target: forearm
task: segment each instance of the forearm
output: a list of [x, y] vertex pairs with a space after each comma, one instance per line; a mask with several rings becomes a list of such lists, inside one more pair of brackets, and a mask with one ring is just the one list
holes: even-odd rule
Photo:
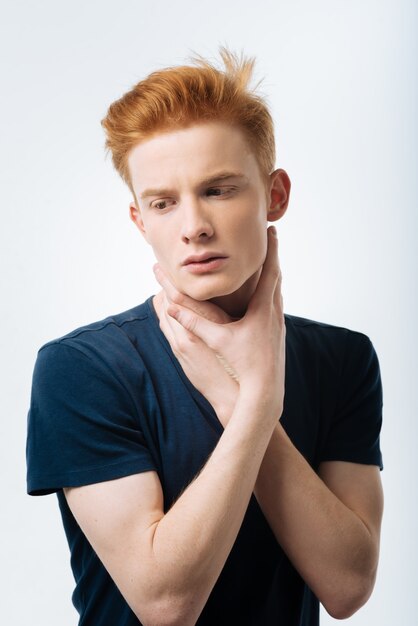
[[367, 527], [359, 517], [339, 500], [314, 471], [288, 438], [282, 426], [278, 424], [273, 433], [260, 468], [254, 491], [260, 506], [278, 541], [300, 574], [330, 613], [341, 617], [348, 616], [350, 609], [344, 607], [346, 597], [351, 607], [363, 604], [372, 588], [377, 567], [378, 549]]
[[166, 597], [163, 606], [173, 606], [175, 613], [184, 616], [183, 624], [194, 623], [203, 608], [233, 546], [251, 497], [257, 475], [277, 418], [269, 414], [269, 409], [247, 397], [238, 399], [233, 414], [216, 447], [204, 467], [171, 508], [155, 526], [152, 544], [153, 556], [153, 574], [152, 587]]

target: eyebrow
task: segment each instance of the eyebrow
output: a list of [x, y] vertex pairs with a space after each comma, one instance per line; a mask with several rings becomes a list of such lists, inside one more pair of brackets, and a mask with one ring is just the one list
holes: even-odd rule
[[[249, 180], [246, 176], [240, 172], [221, 171], [201, 181], [198, 185], [198, 187], [202, 187], [214, 184], [230, 178], [235, 178]], [[144, 199], [151, 196], [168, 195], [172, 194], [172, 190], [165, 188], [150, 188], [145, 190], [140, 194], [139, 198]]]

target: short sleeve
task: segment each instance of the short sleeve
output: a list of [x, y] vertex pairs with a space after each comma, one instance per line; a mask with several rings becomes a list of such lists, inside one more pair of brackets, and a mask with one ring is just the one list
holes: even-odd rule
[[103, 361], [64, 343], [50, 343], [39, 351], [34, 370], [28, 423], [26, 453], [27, 461], [27, 490], [30, 495], [43, 495], [57, 491], [64, 487], [72, 487], [119, 478], [131, 474], [155, 469], [155, 465], [141, 430], [137, 407], [124, 387], [123, 382], [114, 375], [111, 368]]
[[377, 465], [383, 470], [383, 464], [380, 446], [380, 434], [382, 423], [383, 394], [379, 363], [377, 355], [372, 343], [366, 335], [350, 330], [346, 335], [345, 355], [340, 375], [336, 411], [330, 423], [326, 439], [321, 454], [321, 461], [338, 460], [366, 464]]

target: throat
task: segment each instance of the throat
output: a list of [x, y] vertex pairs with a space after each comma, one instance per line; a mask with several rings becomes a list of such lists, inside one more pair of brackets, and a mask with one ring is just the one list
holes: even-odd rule
[[247, 279], [239, 289], [229, 294], [212, 298], [209, 300], [211, 302], [219, 307], [231, 317], [236, 320], [242, 318], [246, 312], [250, 301], [255, 291], [261, 271], [261, 269]]

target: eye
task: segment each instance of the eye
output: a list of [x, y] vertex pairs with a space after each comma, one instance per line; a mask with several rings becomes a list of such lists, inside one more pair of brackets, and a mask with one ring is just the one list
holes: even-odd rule
[[[218, 196], [222, 195], [229, 192], [229, 191], [233, 191], [233, 188], [229, 187], [230, 188], [211, 188], [207, 190], [207, 194]], [[213, 194], [209, 192], [214, 192]]]
[[160, 210], [164, 210], [166, 207], [167, 200], [160, 200], [155, 203], [151, 204], [151, 208], [153, 208], [162, 211]]

